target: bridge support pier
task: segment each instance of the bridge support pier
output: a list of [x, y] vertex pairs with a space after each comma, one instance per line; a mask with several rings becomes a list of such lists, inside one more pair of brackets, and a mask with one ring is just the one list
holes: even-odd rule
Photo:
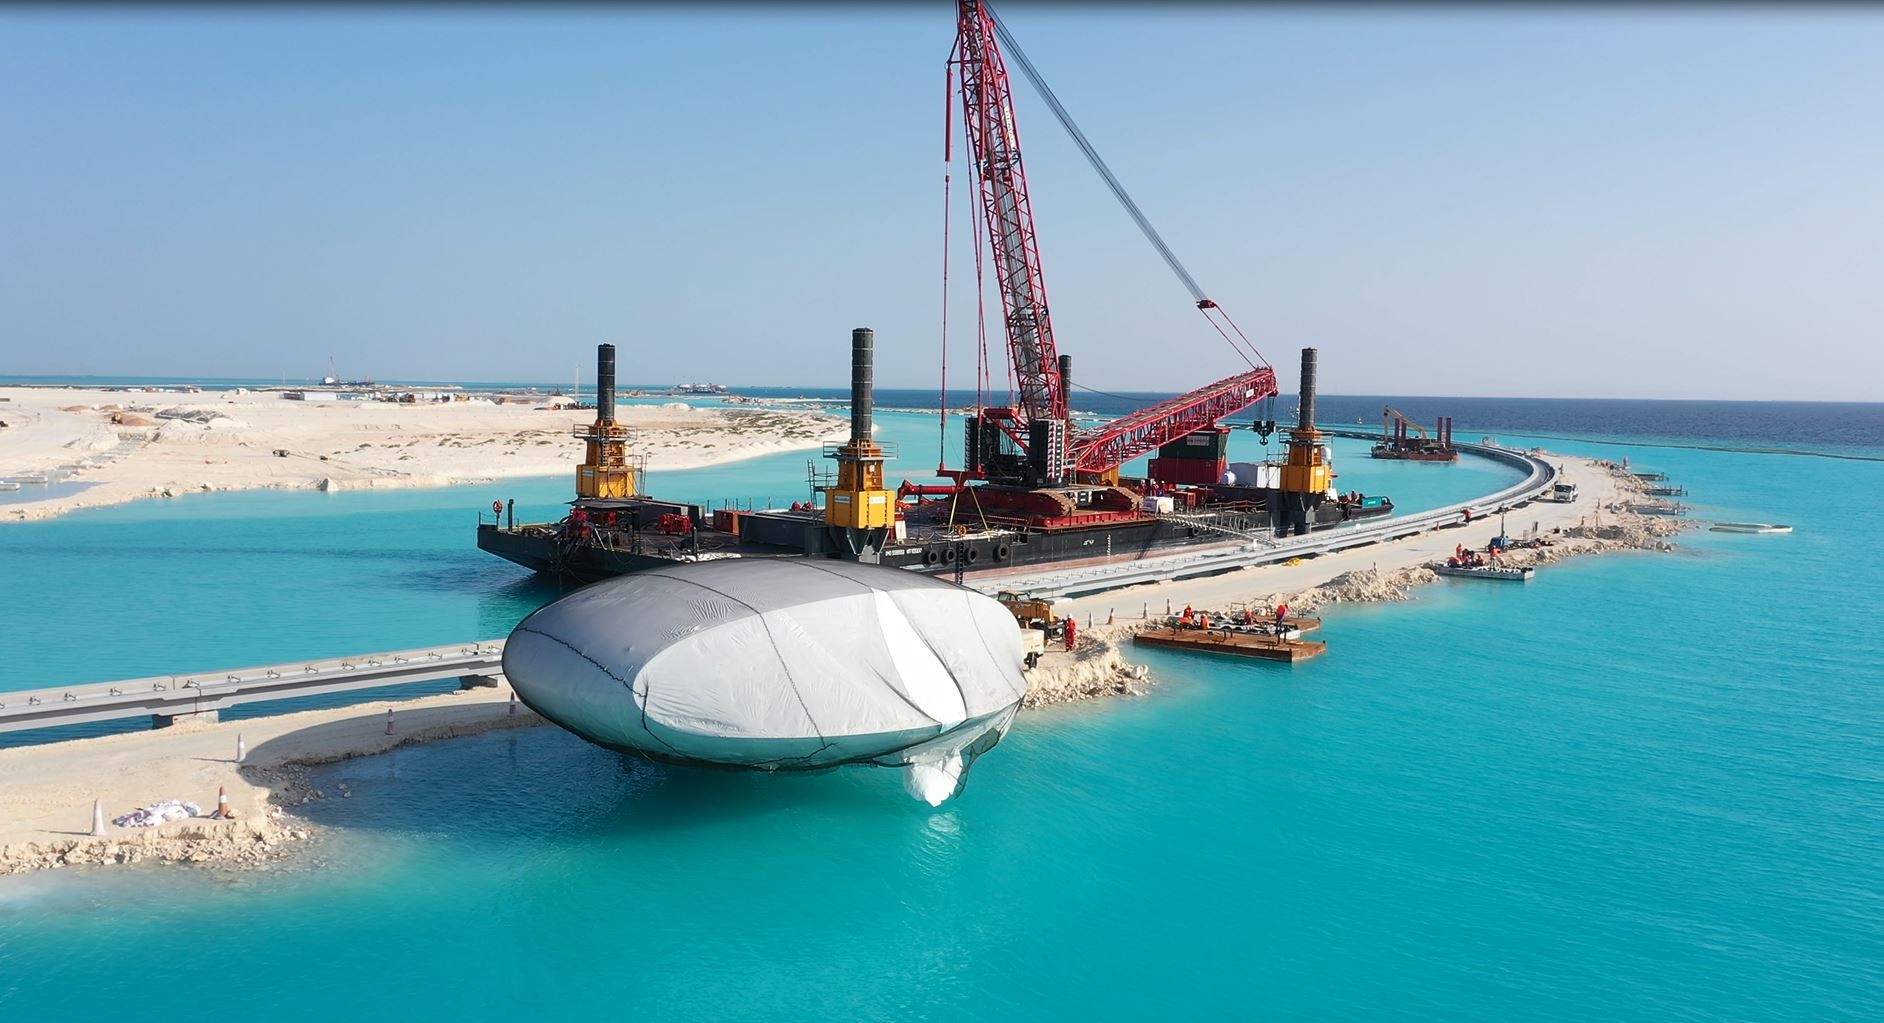
[[219, 712], [214, 709], [195, 712], [172, 714], [151, 714], [151, 729], [169, 728], [180, 723], [198, 725], [212, 725], [219, 722]]

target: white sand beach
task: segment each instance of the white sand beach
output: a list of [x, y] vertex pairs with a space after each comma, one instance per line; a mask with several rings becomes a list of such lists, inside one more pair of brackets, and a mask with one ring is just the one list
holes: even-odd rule
[[[571, 431], [594, 420], [594, 412], [548, 408], [544, 398], [498, 403], [482, 398], [447, 402], [305, 401], [283, 399], [280, 392], [134, 392], [41, 387], [3, 387], [0, 395], [0, 479], [36, 472], [89, 487], [32, 501], [30, 489], [0, 508], [0, 521], [39, 520], [82, 508], [211, 491], [261, 488], [325, 490], [441, 486], [571, 472], [583, 453]], [[618, 418], [637, 433], [636, 451], [646, 455], [650, 472], [724, 463], [781, 451], [813, 450], [846, 434], [845, 420], [820, 412], [699, 407], [673, 402], [662, 405], [622, 405]]]
[[[182, 719], [172, 728], [0, 750], [0, 875], [73, 865], [154, 862], [251, 864], [270, 857], [311, 831], [285, 809], [326, 794], [303, 785], [307, 766], [380, 753], [401, 745], [544, 723], [521, 705], [511, 714], [508, 688], [500, 685], [411, 699], [216, 723]], [[120, 827], [108, 822], [122, 814], [169, 798], [197, 803], [204, 815], [145, 828]], [[89, 837], [94, 800], [102, 804], [107, 837]], [[234, 820], [211, 820], [221, 788], [235, 813]], [[386, 709], [394, 706], [396, 735], [385, 735]], [[238, 735], [247, 748], [243, 761], [236, 761]]]

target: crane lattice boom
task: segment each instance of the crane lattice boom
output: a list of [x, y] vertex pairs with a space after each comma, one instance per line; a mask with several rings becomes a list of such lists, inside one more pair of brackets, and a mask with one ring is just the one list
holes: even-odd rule
[[1384, 406], [1383, 413], [1387, 423], [1386, 432], [1391, 433], [1391, 422], [1396, 420], [1416, 432], [1422, 441], [1430, 439], [1428, 432], [1416, 422], [1391, 406]]
[[[1067, 380], [1063, 378], [1049, 314], [1034, 219], [1023, 165], [1009, 76], [999, 40], [1009, 36], [984, 0], [958, 0], [957, 63], [968, 142], [1003, 306], [1008, 347], [1019, 390], [1018, 409], [985, 409], [970, 425], [992, 424], [1017, 447], [1027, 451], [1034, 467], [1027, 475], [1036, 484], [1066, 480], [1073, 472], [1102, 474], [1277, 393], [1275, 374], [1266, 364], [1140, 411], [1109, 424], [1069, 437]], [[1203, 294], [1014, 44], [1015, 57], [1113, 191], [1189, 289], [1207, 317], [1221, 309]], [[967, 475], [982, 472], [989, 452], [968, 455]], [[1029, 451], [1036, 442], [1051, 444], [1051, 450]], [[1030, 433], [1029, 424], [1053, 427], [1041, 433]]]
[[993, 248], [994, 266], [1003, 303], [1010, 354], [1016, 374], [1021, 408], [1030, 419], [1064, 419], [1067, 401], [1057, 369], [1057, 354], [1048, 309], [1034, 222], [1013, 110], [1011, 83], [996, 38], [993, 17], [979, 0], [962, 0], [958, 5], [958, 39], [961, 88], [967, 132], [980, 186], [980, 200]]

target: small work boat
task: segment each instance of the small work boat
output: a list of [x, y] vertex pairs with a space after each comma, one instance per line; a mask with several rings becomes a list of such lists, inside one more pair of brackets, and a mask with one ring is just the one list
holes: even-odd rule
[[1710, 531], [1730, 533], [1759, 534], [1773, 534], [1790, 533], [1794, 530], [1790, 524], [1779, 524], [1725, 522], [1718, 522], [1710, 527]]
[[10, 478], [13, 482], [21, 484], [47, 484], [51, 481], [46, 474], [34, 472], [16, 475]]
[[1529, 566], [1515, 567], [1462, 567], [1443, 565], [1434, 566], [1435, 573], [1444, 576], [1511, 581], [1527, 581], [1535, 575], [1535, 569]]
[[18, 491], [22, 488], [20, 484], [11, 480], [0, 480], [0, 492]]

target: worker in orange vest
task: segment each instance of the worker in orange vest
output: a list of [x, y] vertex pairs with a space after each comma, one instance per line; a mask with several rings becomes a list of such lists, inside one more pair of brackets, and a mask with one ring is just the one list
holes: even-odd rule
[[1075, 648], [1077, 627], [1075, 618], [1069, 617], [1064, 620], [1064, 644], [1066, 650], [1071, 651]]
[[1274, 616], [1275, 620], [1275, 626], [1278, 636], [1283, 630], [1284, 622], [1288, 613], [1288, 605], [1285, 603], [1280, 603], [1276, 605]]

